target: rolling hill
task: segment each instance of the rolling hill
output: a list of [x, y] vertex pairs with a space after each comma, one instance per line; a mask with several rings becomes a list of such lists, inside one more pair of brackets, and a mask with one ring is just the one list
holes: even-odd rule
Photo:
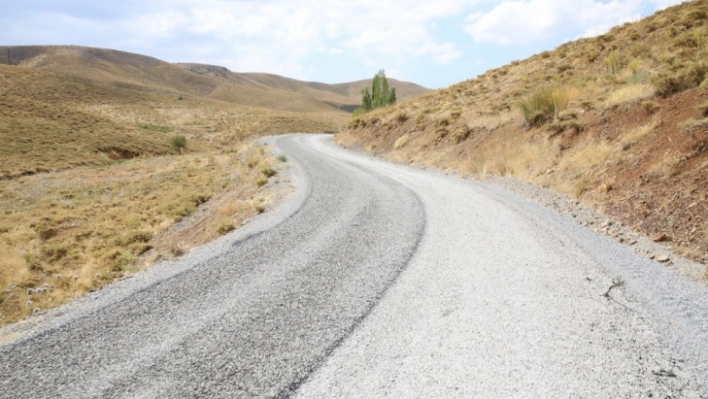
[[[358, 91], [367, 81], [333, 85], [303, 82], [274, 75], [234, 73], [222, 67], [193, 64], [171, 64], [152, 57], [112, 50], [71, 46], [14, 46], [0, 48], [0, 134], [7, 143], [0, 151], [5, 161], [0, 167], [0, 179], [81, 165], [92, 164], [143, 154], [165, 154], [171, 150], [164, 136], [167, 132], [184, 135], [199, 145], [235, 143], [247, 137], [269, 134], [304, 131], [320, 132], [336, 130], [350, 118], [347, 111], [356, 107]], [[403, 97], [426, 93], [427, 89], [409, 83], [395, 82], [400, 85]]]
[[600, 36], [566, 43], [556, 48], [487, 72], [478, 77], [354, 119], [336, 138], [345, 145], [359, 147], [394, 160], [458, 171], [471, 176], [500, 175], [526, 180], [569, 195], [589, 204], [656, 240], [669, 243], [673, 250], [708, 265], [708, 61], [708, 1], [691, 1], [664, 10], [640, 21], [619, 26]]
[[[336, 108], [350, 112], [360, 105], [361, 97], [360, 92], [362, 88], [371, 86], [372, 79], [338, 84], [329, 84], [314, 82], [305, 82], [276, 75], [263, 73], [238, 73], [230, 71], [224, 67], [209, 65], [189, 63], [175, 64], [198, 75], [224, 78], [241, 87], [265, 90], [269, 92], [283, 92], [300, 95], [318, 100]], [[430, 90], [416, 84], [392, 79], [388, 79], [392, 87], [396, 87], [398, 96], [402, 100], [412, 98], [430, 91]], [[230, 98], [219, 94], [214, 95], [219, 97]]]

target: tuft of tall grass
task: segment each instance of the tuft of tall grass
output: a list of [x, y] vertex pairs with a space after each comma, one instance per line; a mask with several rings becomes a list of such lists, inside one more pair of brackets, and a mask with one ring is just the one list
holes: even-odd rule
[[521, 112], [526, 123], [532, 127], [540, 126], [557, 118], [559, 112], [567, 108], [572, 98], [572, 92], [568, 87], [562, 86], [545, 86], [538, 89], [527, 97], [519, 101], [516, 105]]
[[623, 58], [617, 50], [612, 50], [609, 55], [605, 60], [606, 65], [608, 73], [614, 75], [618, 73], [622, 68], [624, 63]]

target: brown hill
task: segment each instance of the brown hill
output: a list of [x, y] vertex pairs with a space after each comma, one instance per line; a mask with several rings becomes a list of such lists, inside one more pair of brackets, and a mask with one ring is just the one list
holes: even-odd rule
[[[187, 70], [205, 76], [220, 77], [233, 82], [238, 85], [265, 90], [283, 92], [300, 95], [318, 100], [339, 109], [351, 112], [360, 105], [361, 97], [360, 90], [371, 85], [372, 79], [338, 84], [329, 84], [314, 82], [306, 82], [266, 73], [239, 73], [233, 72], [224, 67], [190, 63], [182, 63], [177, 65]], [[389, 79], [390, 85], [396, 88], [399, 99], [403, 100], [412, 98], [430, 92], [430, 90], [412, 83]]]
[[601, 36], [567, 43], [557, 48], [488, 72], [481, 76], [392, 107], [355, 118], [336, 138], [344, 144], [358, 146], [392, 159], [460, 171], [473, 175], [495, 174], [524, 179], [579, 198], [657, 240], [670, 242], [674, 251], [708, 264], [708, 70], [708, 1], [693, 1], [667, 9], [641, 21], [620, 26]]

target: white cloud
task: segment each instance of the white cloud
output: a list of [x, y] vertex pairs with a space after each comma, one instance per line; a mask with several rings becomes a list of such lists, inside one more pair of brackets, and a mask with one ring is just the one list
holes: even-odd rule
[[550, 38], [563, 38], [585, 36], [601, 33], [615, 25], [639, 18], [645, 1], [641, 0], [614, 0], [607, 2], [596, 0], [506, 0], [486, 13], [478, 12], [468, 16], [465, 31], [472, 36], [475, 41], [481, 43], [512, 44], [523, 44]]
[[655, 0], [656, 8], [658, 10], [662, 10], [671, 6], [685, 2], [686, 0]]
[[124, 25], [133, 27], [129, 31], [141, 32], [147, 41], [157, 38], [166, 38], [183, 34], [206, 35], [222, 43], [221, 50], [232, 52], [227, 56], [214, 54], [234, 62], [230, 66], [240, 70], [244, 65], [266, 71], [284, 73], [294, 76], [302, 73], [304, 60], [315, 53], [350, 54], [364, 62], [371, 59], [393, 59], [404, 60], [423, 58], [439, 64], [446, 64], [462, 55], [455, 42], [435, 38], [431, 32], [437, 19], [463, 15], [465, 8], [479, 0], [442, 0], [432, 3], [428, 0], [411, 0], [404, 2], [392, 0], [337, 0], [322, 2], [318, 0], [274, 1], [182, 0], [161, 12], [136, 17], [124, 21]]

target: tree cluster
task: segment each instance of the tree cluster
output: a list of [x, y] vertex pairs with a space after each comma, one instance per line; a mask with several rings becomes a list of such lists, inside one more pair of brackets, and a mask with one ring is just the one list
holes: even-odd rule
[[367, 86], [367, 88], [362, 89], [361, 93], [362, 95], [362, 102], [361, 109], [367, 112], [374, 109], [383, 107], [394, 104], [396, 101], [396, 88], [389, 88], [388, 82], [384, 70], [380, 70], [373, 78], [371, 92]]

